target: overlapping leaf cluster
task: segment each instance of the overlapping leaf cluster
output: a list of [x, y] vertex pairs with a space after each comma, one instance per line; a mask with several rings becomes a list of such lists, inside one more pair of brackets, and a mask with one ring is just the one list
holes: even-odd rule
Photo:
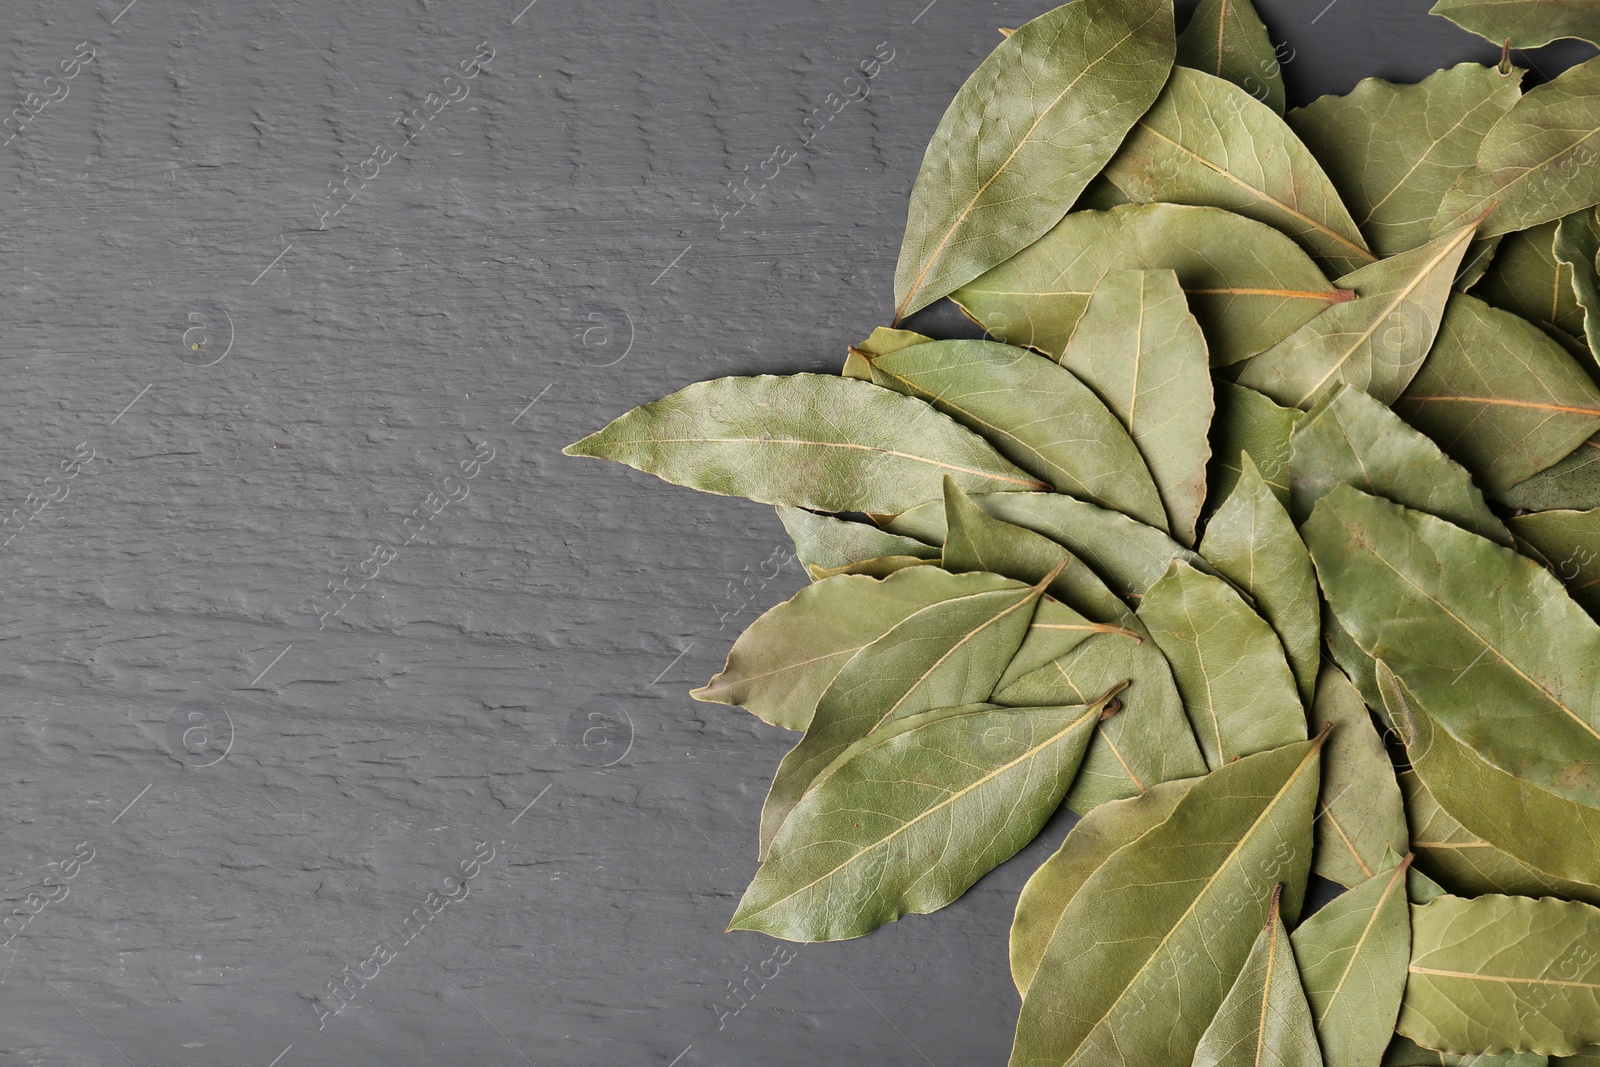
[[[1083, 816], [1019, 897], [1009, 952], [1021, 1003], [1013, 1065], [1524, 1065], [1600, 1062], [1600, 625], [1600, 214], [1600, 58], [1523, 92], [1519, 72], [1463, 63], [1411, 86], [1371, 80], [1287, 114], [1267, 31], [1243, 0], [1206, 0], [1179, 36], [1169, 0], [1076, 0], [1010, 32], [961, 89], [934, 135], [915, 186], [896, 278], [897, 320], [949, 296], [992, 338], [948, 341], [886, 327], [850, 348], [842, 373], [705, 381], [626, 414], [567, 452], [619, 460], [684, 486], [775, 504], [815, 582], [753, 623], [698, 698], [733, 705], [804, 736], [779, 765], [759, 821], [761, 864], [730, 925], [803, 942], [847, 938], [948, 904], [1031, 840], [1062, 804]], [[1600, 6], [1586, 0], [1441, 0], [1437, 11], [1496, 40], [1599, 39]], [[1349, 889], [1302, 918], [1311, 873]]]

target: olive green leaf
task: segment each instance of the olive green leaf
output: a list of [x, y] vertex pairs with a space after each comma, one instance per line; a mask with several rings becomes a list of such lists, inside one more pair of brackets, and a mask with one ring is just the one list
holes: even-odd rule
[[[1339, 485], [1319, 502], [1302, 530], [1329, 605], [1350, 635], [1366, 653], [1387, 663], [1440, 725], [1499, 769], [1581, 804], [1600, 804], [1600, 627], [1569, 599], [1553, 576], [1528, 558], [1433, 517]], [[1441, 793], [1440, 802], [1459, 817]]]
[[938, 567], [938, 560], [918, 556], [906, 555], [887, 555], [874, 557], [831, 568], [807, 567], [808, 573], [814, 582], [841, 575], [864, 575], [876, 578], [885, 578], [901, 570], [914, 567]]
[[1201, 0], [1184, 31], [1177, 39], [1177, 63], [1200, 70], [1236, 84], [1279, 114], [1284, 113], [1285, 93], [1276, 50], [1263, 23], [1248, 0]]
[[1010, 966], [1018, 992], [1025, 995], [1047, 946], [1055, 934], [1066, 908], [1086, 880], [1116, 851], [1165, 820], [1199, 778], [1188, 778], [1154, 785], [1144, 793], [1131, 798], [1104, 803], [1089, 811], [1070, 831], [1060, 848], [1030, 877], [1020, 894], [1010, 933]]
[[793, 507], [779, 506], [776, 510], [795, 545], [796, 557], [808, 570], [825, 571], [846, 567], [879, 557], [908, 556], [923, 559], [937, 559], [940, 553], [937, 549], [910, 538], [890, 533], [869, 524], [845, 520]]
[[1547, 1067], [1549, 1062], [1546, 1057], [1530, 1053], [1510, 1053], [1495, 1055], [1484, 1054], [1457, 1056], [1423, 1048], [1409, 1039], [1397, 1034], [1393, 1038], [1381, 1062], [1381, 1067]]
[[1509, 507], [1528, 510], [1590, 510], [1600, 506], [1600, 433], [1585, 441], [1555, 464], [1499, 494], [1497, 500]]
[[1580, 311], [1581, 329], [1564, 328], [1575, 335], [1583, 337], [1591, 354], [1600, 352], [1600, 209], [1590, 209], [1566, 217], [1558, 223], [1552, 246], [1553, 256], [1568, 271], [1570, 285]]
[[1358, 299], [1331, 307], [1283, 340], [1246, 363], [1236, 381], [1291, 407], [1307, 408], [1343, 381], [1389, 404], [1401, 394], [1423, 363], [1445, 313], [1457, 267], [1474, 230], [1470, 224], [1432, 242], [1365, 267], [1338, 280], [1340, 285], [1358, 291]]
[[867, 339], [848, 349], [845, 363], [841, 372], [843, 376], [870, 382], [872, 380], [869, 357], [887, 354], [913, 345], [933, 341], [931, 337], [912, 331], [877, 326]]
[[1464, 173], [1443, 201], [1432, 231], [1439, 234], [1489, 210], [1477, 236], [1485, 238], [1528, 228], [1595, 205], [1600, 195], [1600, 107], [1600, 61], [1591, 59], [1528, 91], [1496, 122], [1483, 139], [1474, 168]]
[[1355, 1067], [1377, 1063], [1387, 1045], [1401, 1006], [1411, 939], [1405, 876], [1411, 857], [1395, 863], [1392, 854], [1390, 864], [1370, 879], [1334, 899], [1303, 922], [1290, 937], [1328, 1067]]
[[999, 456], [983, 439], [920, 401], [860, 381], [828, 375], [802, 374], [790, 376], [731, 377], [698, 383], [625, 413], [603, 429], [564, 449], [564, 454], [616, 460], [671, 482], [708, 492], [831, 512], [846, 511], [893, 514], [940, 496], [941, 478], [948, 473], [969, 490], [1038, 490], [1050, 487]]
[[[1032, 351], [987, 341], [951, 340], [916, 345], [887, 355], [870, 357], [875, 384], [922, 399], [989, 440], [1000, 453], [1059, 491], [1114, 508], [1150, 524], [1165, 527], [1162, 499], [1135, 442], [1093, 390], [1071, 373]], [[1026, 396], [1029, 403], [1020, 406], [1016, 398]]]
[[1476, 239], [1470, 246], [1457, 275], [1456, 288], [1460, 291], [1468, 291], [1482, 279], [1492, 265], [1505, 234], [1497, 237]]
[[1317, 688], [1310, 715], [1313, 730], [1328, 729], [1313, 868], [1316, 873], [1347, 888], [1357, 886], [1379, 873], [1386, 853], [1403, 854], [1407, 847], [1406, 813], [1392, 763], [1363, 700], [1349, 679], [1335, 667], [1325, 665], [1317, 680]]
[[1240, 87], [1201, 71], [1175, 66], [1165, 89], [1150, 110], [1135, 124], [1125, 144], [1104, 170], [1106, 178], [1135, 203], [1161, 202], [1218, 207], [1266, 223], [1295, 238], [1307, 251], [1341, 275], [1376, 260], [1321, 166], [1278, 114]]
[[1209, 472], [1210, 488], [1209, 496], [1213, 509], [1231, 494], [1243, 470], [1241, 456], [1248, 454], [1279, 501], [1287, 504], [1289, 500], [1290, 440], [1292, 430], [1304, 415], [1299, 409], [1281, 406], [1261, 393], [1219, 378], [1214, 381], [1216, 412], [1212, 422], [1212, 459]]
[[1124, 680], [1130, 683], [1121, 696], [1122, 712], [1101, 724], [1065, 803], [1072, 810], [1084, 815], [1105, 802], [1141, 795], [1159, 783], [1206, 774], [1206, 763], [1185, 715], [1183, 703], [1166, 658], [1152, 640], [1135, 640], [1121, 633], [1092, 634], [1068, 654], [996, 690], [993, 702], [1010, 706], [1044, 706], [1085, 702], [1108, 686]]
[[1413, 950], [1398, 1031], [1422, 1045], [1454, 1052], [1532, 1052], [1547, 1055], [1569, 1055], [1600, 1039], [1600, 909], [1583, 903], [1488, 894], [1474, 899], [1446, 896], [1412, 909]]
[[1538, 48], [1560, 38], [1578, 38], [1600, 46], [1600, 4], [1592, 0], [1439, 0], [1429, 12], [1448, 19], [1467, 31], [1483, 37], [1498, 45], [1505, 41], [1514, 49]]
[[1457, 179], [1472, 166], [1487, 130], [1518, 100], [1520, 75], [1504, 78], [1494, 67], [1465, 63], [1436, 72], [1415, 85], [1399, 85], [1375, 78], [1364, 79], [1346, 96], [1324, 96], [1286, 115], [1287, 123], [1316, 155], [1378, 256], [1393, 256], [1425, 244], [1440, 204]]
[[[1166, 533], [1109, 510], [1059, 494], [990, 494], [974, 494], [971, 499], [990, 516], [1043, 534], [1086, 562], [1120, 595], [1131, 600], [1139, 599], [1151, 583], [1161, 578], [1172, 559], [1182, 559], [1203, 571], [1211, 568], [1199, 555], [1175, 542]], [[941, 542], [946, 535], [943, 503], [913, 508], [890, 521], [887, 528], [927, 543]], [[1000, 498], [1016, 495], [1021, 505], [1013, 506]]]
[[1554, 246], [1558, 222], [1551, 221], [1524, 231], [1508, 234], [1501, 238], [1499, 249], [1484, 276], [1472, 289], [1472, 293], [1486, 302], [1544, 326], [1556, 328], [1569, 335], [1582, 336], [1585, 317], [1574, 292], [1572, 267], [1557, 260]]
[[1198, 1044], [1193, 1062], [1194, 1067], [1324, 1067], [1311, 1012], [1286, 930], [1280, 917], [1278, 893], [1274, 893], [1270, 915], [1238, 976]]
[[817, 778], [773, 840], [766, 859], [742, 899], [728, 928], [754, 930], [795, 941], [829, 941], [859, 936], [909, 913], [929, 913], [949, 904], [989, 871], [1032, 840], [1066, 794], [1098, 720], [1115, 711], [1114, 690], [1087, 707], [1003, 708], [988, 705], [927, 711], [895, 722], [848, 747]]
[[1309, 516], [1314, 505], [1337, 484], [1346, 484], [1440, 518], [1510, 547], [1510, 533], [1489, 508], [1466, 470], [1446, 456], [1433, 441], [1408, 425], [1386, 406], [1357, 389], [1340, 387], [1296, 426], [1291, 439], [1290, 483], [1292, 515], [1301, 523]]
[[1209, 767], [1220, 768], [1240, 756], [1272, 749], [1306, 739], [1306, 716], [1280, 640], [1267, 623], [1222, 579], [1205, 574], [1180, 561], [1173, 561], [1166, 575], [1148, 589], [1137, 614], [1169, 661], [1190, 720]]
[[1174, 269], [1206, 336], [1214, 366], [1231, 364], [1266, 349], [1330, 305], [1353, 298], [1354, 294], [1335, 287], [1293, 240], [1266, 225], [1220, 209], [1167, 204], [1132, 204], [1108, 210], [1073, 212], [1031, 246], [951, 294], [951, 298], [996, 339], [1030, 347], [1056, 358], [1060, 357], [1100, 278], [1112, 268]]
[[1165, 820], [1107, 857], [1066, 905], [1024, 997], [1011, 1058], [1012, 1067], [1120, 1067], [1190, 1063], [1196, 1047], [1249, 954], [1253, 940], [1269, 914], [1274, 888], [1283, 885], [1282, 911], [1293, 918], [1300, 910], [1310, 858], [1311, 824], [1319, 777], [1320, 742], [1308, 741], [1243, 758], [1209, 774], [1192, 786]]
[[1320, 606], [1314, 568], [1292, 520], [1248, 455], [1243, 456], [1244, 474], [1209, 521], [1199, 552], [1224, 577], [1251, 596], [1260, 615], [1270, 624], [1282, 643], [1303, 704], [1309, 704], [1316, 686], [1320, 655]]
[[1547, 562], [1551, 570], [1566, 586], [1572, 597], [1593, 615], [1600, 612], [1600, 508], [1586, 511], [1555, 510], [1512, 517], [1509, 523], [1518, 540], [1533, 547]]
[[1415, 771], [1409, 771], [1399, 775], [1417, 866], [1458, 895], [1474, 896], [1495, 893], [1531, 896], [1555, 896], [1600, 905], [1600, 886], [1557, 877], [1532, 866], [1470, 832], [1442, 808]]
[[1153, 102], [1174, 59], [1175, 41], [1171, 0], [1076, 0], [1029, 21], [1001, 43], [960, 88], [930, 140], [911, 195], [906, 231], [895, 274], [896, 319], [929, 305], [1031, 243], [1057, 223], [1117, 149], [1128, 129]]
[[1461, 293], [1451, 299], [1433, 349], [1406, 391], [1394, 405], [1399, 414], [1430, 437], [1472, 473], [1487, 493], [1500, 492], [1552, 465], [1600, 428], [1600, 391], [1581, 367], [1554, 341], [1528, 321]]
[[1492, 765], [1442, 727], [1381, 659], [1377, 664], [1377, 681], [1383, 701], [1404, 743], [1415, 773], [1445, 812], [1466, 830], [1531, 867], [1569, 882], [1600, 885], [1600, 859], [1595, 855], [1600, 842], [1600, 811], [1555, 794]]
[[[987, 701], [1024, 638], [1045, 584], [1032, 587], [987, 574], [944, 575], [942, 583], [952, 595], [909, 616], [854, 654], [822, 692], [804, 738], [781, 760], [761, 814], [760, 855], [764, 857], [778, 829], [817, 774], [850, 745], [887, 722], [924, 711]], [[939, 573], [932, 567], [913, 567], [901, 574]]]
[[[1162, 499], [1169, 528], [1180, 542], [1192, 545], [1206, 490], [1205, 474], [1210, 448], [1207, 436], [1213, 410], [1211, 376], [1205, 339], [1188, 307], [1174, 271], [1111, 270], [1102, 277], [1061, 358], [1061, 364], [1095, 392], [1128, 431], [1151, 474]], [[1037, 401], [1029, 402], [1030, 414], [1038, 407]]]

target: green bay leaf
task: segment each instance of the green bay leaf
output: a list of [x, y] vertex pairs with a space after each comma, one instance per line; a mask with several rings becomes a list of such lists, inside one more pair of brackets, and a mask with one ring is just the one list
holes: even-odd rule
[[1546, 1067], [1550, 1062], [1547, 1057], [1530, 1053], [1509, 1053], [1497, 1055], [1482, 1054], [1465, 1056], [1457, 1056], [1423, 1048], [1404, 1036], [1396, 1034], [1381, 1062], [1381, 1067]]
[[1214, 509], [1232, 493], [1243, 471], [1242, 456], [1248, 454], [1279, 501], [1288, 504], [1290, 491], [1290, 442], [1292, 430], [1305, 413], [1296, 408], [1280, 406], [1265, 395], [1221, 378], [1214, 380], [1216, 414], [1212, 422], [1212, 459], [1209, 475], [1209, 498]]
[[809, 570], [829, 571], [885, 556], [907, 556], [925, 559], [938, 559], [939, 551], [913, 539], [890, 533], [870, 524], [845, 520], [793, 507], [779, 506], [776, 511], [795, 545], [796, 558]]
[[1547, 562], [1552, 573], [1563, 582], [1573, 599], [1594, 615], [1600, 614], [1600, 508], [1586, 511], [1553, 510], [1512, 517], [1508, 522], [1519, 541], [1532, 546]]
[[1559, 222], [1553, 221], [1502, 237], [1493, 261], [1482, 279], [1472, 287], [1472, 293], [1491, 305], [1511, 312], [1546, 327], [1554, 327], [1569, 335], [1583, 335], [1584, 318], [1574, 290], [1572, 267], [1557, 259], [1554, 245]]
[[[1600, 209], [1590, 209], [1565, 217], [1557, 226], [1552, 247], [1554, 258], [1570, 273], [1569, 282], [1579, 311], [1577, 323], [1561, 326], [1566, 331], [1583, 338], [1592, 358], [1600, 361], [1600, 325]], [[1573, 330], [1572, 325], [1582, 326]]]
[[1537, 48], [1561, 38], [1578, 38], [1600, 47], [1600, 4], [1593, 0], [1439, 0], [1429, 12], [1448, 19], [1469, 32], [1477, 34], [1498, 45], [1505, 41], [1513, 49]]
[[1324, 1067], [1310, 1008], [1275, 894], [1271, 912], [1244, 965], [1196, 1049], [1192, 1067]]
[[1279, 115], [1285, 108], [1285, 91], [1276, 50], [1264, 25], [1249, 0], [1201, 0], [1177, 42], [1177, 62], [1231, 82], [1261, 101]]
[[1321, 876], [1346, 887], [1354, 887], [1379, 874], [1387, 853], [1403, 854], [1407, 849], [1408, 830], [1405, 808], [1390, 757], [1372, 721], [1367, 705], [1350, 680], [1337, 669], [1326, 664], [1320, 673], [1310, 715], [1313, 730], [1328, 729], [1313, 869]]
[[1600, 506], [1600, 433], [1581, 443], [1570, 453], [1548, 468], [1498, 494], [1497, 499], [1508, 507], [1535, 511], [1550, 510], [1591, 510]]

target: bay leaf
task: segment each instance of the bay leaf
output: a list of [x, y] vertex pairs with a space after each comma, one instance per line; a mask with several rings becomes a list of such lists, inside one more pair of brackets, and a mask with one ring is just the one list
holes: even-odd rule
[[917, 344], [929, 342], [934, 339], [916, 332], [885, 327], [876, 327], [867, 339], [849, 348], [844, 366], [841, 372], [843, 376], [870, 382], [872, 380], [869, 357], [887, 354]]
[[1004, 459], [982, 438], [918, 400], [862, 382], [830, 375], [802, 374], [790, 376], [732, 377], [697, 383], [625, 413], [603, 429], [565, 448], [562, 454], [616, 460], [674, 483], [707, 492], [828, 512], [851, 511], [894, 514], [939, 496], [943, 474], [950, 473], [966, 490], [1045, 489], [1049, 486]]
[[1201, 0], [1184, 31], [1177, 38], [1177, 62], [1234, 83], [1281, 115], [1285, 106], [1285, 92], [1276, 50], [1264, 25], [1249, 0]]
[[1498, 45], [1506, 41], [1513, 50], [1537, 48], [1561, 38], [1578, 38], [1600, 47], [1600, 4], [1592, 0], [1439, 0], [1429, 12], [1448, 19], [1469, 32], [1477, 34]]
[[884, 578], [906, 568], [937, 566], [939, 561], [919, 556], [905, 555], [891, 555], [874, 557], [831, 568], [807, 567], [808, 573], [814, 582], [840, 575], [864, 575], [877, 578]]
[[1600, 62], [1591, 59], [1526, 92], [1491, 128], [1482, 141], [1474, 167], [1460, 177], [1442, 203], [1432, 232], [1441, 233], [1489, 210], [1477, 236], [1486, 238], [1530, 228], [1600, 203], [1600, 167], [1593, 165], [1600, 157], [1600, 111], [1595, 105], [1600, 95]]
[[1307, 741], [1240, 759], [1205, 776], [1183, 795], [1168, 818], [1109, 856], [1085, 881], [1065, 908], [1024, 997], [1011, 1058], [1012, 1067], [1125, 1067], [1190, 1063], [1196, 1047], [1249, 954], [1253, 939], [1269, 914], [1275, 888], [1282, 884], [1282, 913], [1297, 916], [1303, 900], [1320, 758], [1319, 742]]
[[1398, 1031], [1420, 1044], [1453, 1052], [1531, 1052], [1547, 1055], [1569, 1055], [1600, 1039], [1600, 909], [1582, 903], [1497, 895], [1469, 899], [1446, 896], [1412, 909], [1413, 950]]
[[1114, 690], [1087, 707], [1014, 709], [989, 706], [931, 710], [892, 723], [852, 744], [817, 778], [773, 840], [766, 859], [741, 900], [728, 929], [754, 930], [795, 941], [830, 941], [859, 936], [909, 913], [929, 913], [950, 904], [986, 873], [1030, 842], [1062, 801], [1099, 718], [1114, 711]]
[[1264, 224], [1218, 208], [1132, 203], [1108, 210], [1072, 212], [1036, 242], [951, 294], [951, 299], [998, 340], [1029, 347], [1059, 359], [1100, 278], [1112, 268], [1174, 269], [1205, 334], [1214, 366], [1235, 363], [1271, 346], [1328, 306], [1354, 297], [1333, 285], [1292, 239]]
[[1309, 705], [1316, 687], [1321, 652], [1320, 629], [1320, 604], [1314, 569], [1294, 523], [1248, 455], [1243, 456], [1243, 476], [1209, 521], [1199, 552], [1224, 577], [1252, 597], [1256, 608], [1276, 634], [1287, 656], [1303, 704]]
[[1600, 433], [1583, 442], [1569, 454], [1550, 467], [1498, 494], [1497, 499], [1508, 507], [1537, 511], [1544, 510], [1590, 510], [1600, 506]]
[[1582, 368], [1560, 346], [1532, 323], [1459, 292], [1451, 299], [1432, 352], [1394, 408], [1403, 418], [1438, 442], [1444, 450], [1469, 470], [1487, 493], [1500, 492], [1554, 464], [1600, 428], [1600, 391]]
[[[942, 584], [955, 594], [908, 616], [851, 656], [819, 697], [805, 736], [780, 762], [761, 814], [759, 854], [763, 857], [785, 819], [816, 776], [849, 746], [888, 721], [937, 708], [986, 702], [1024, 638], [1045, 583], [1032, 587], [991, 574], [946, 575]], [[902, 574], [934, 573], [934, 568], [915, 567]]]
[[1323, 1059], [1309, 1006], [1275, 892], [1270, 914], [1235, 982], [1199, 1042], [1193, 1062], [1194, 1067], [1323, 1067]]
[[1148, 589], [1137, 615], [1169, 661], [1191, 723], [1209, 767], [1215, 770], [1242, 756], [1273, 749], [1306, 739], [1306, 717], [1281, 643], [1268, 624], [1222, 579], [1205, 574], [1180, 561], [1173, 561], [1166, 575]]
[[1356, 388], [1342, 387], [1332, 393], [1297, 425], [1291, 439], [1290, 481], [1291, 513], [1299, 523], [1308, 518], [1314, 505], [1336, 485], [1345, 484], [1435, 516], [1504, 545], [1512, 545], [1509, 531], [1490, 509], [1466, 469], [1447, 457], [1432, 440], [1407, 424], [1389, 408]]
[[1569, 282], [1580, 313], [1581, 330], [1570, 328], [1580, 323], [1556, 324], [1567, 331], [1583, 338], [1591, 357], [1600, 361], [1600, 331], [1600, 209], [1590, 209], [1566, 217], [1558, 223], [1552, 246], [1553, 256], [1570, 273]]
[[1563, 582], [1573, 599], [1594, 615], [1600, 612], [1600, 508], [1586, 511], [1553, 510], [1513, 517], [1508, 521], [1518, 540], [1531, 545], [1547, 560], [1552, 573]]
[[793, 507], [778, 506], [778, 515], [794, 543], [796, 556], [803, 566], [825, 571], [884, 556], [907, 556], [925, 559], [937, 559], [939, 551], [913, 539], [890, 533], [870, 524], [845, 520]]
[[[1094, 391], [1127, 430], [1153, 479], [1165, 509], [1166, 526], [1183, 544], [1192, 545], [1206, 490], [1206, 463], [1210, 454], [1208, 431], [1213, 411], [1211, 375], [1205, 340], [1172, 270], [1137, 271], [1117, 269], [1103, 274], [1059, 362]], [[1029, 403], [1030, 415], [1038, 411], [1038, 401]]]
[[1286, 504], [1289, 500], [1290, 444], [1291, 431], [1304, 414], [1299, 409], [1281, 406], [1263, 394], [1218, 377], [1214, 382], [1216, 413], [1211, 424], [1212, 460], [1209, 473], [1210, 495], [1214, 508], [1231, 494], [1243, 470], [1241, 456], [1248, 454], [1279, 501]]
[[1428, 243], [1430, 227], [1448, 190], [1473, 165], [1487, 130], [1518, 100], [1520, 75], [1502, 77], [1495, 67], [1466, 62], [1435, 72], [1417, 84], [1401, 85], [1375, 78], [1364, 79], [1346, 96], [1324, 96], [1287, 114], [1287, 123], [1317, 157], [1377, 255], [1387, 258]]
[[1468, 291], [1482, 279], [1492, 265], [1504, 235], [1495, 237], [1475, 240], [1469, 247], [1467, 254], [1457, 274], [1456, 287], [1459, 291]]
[[1121, 149], [1105, 168], [1105, 177], [1135, 203], [1164, 202], [1221, 208], [1263, 222], [1296, 239], [1313, 256], [1337, 273], [1345, 274], [1376, 260], [1317, 160], [1273, 110], [1236, 85], [1203, 72], [1176, 65], [1161, 96], [1132, 129]]
[[929, 142], [912, 191], [905, 235], [895, 273], [896, 320], [927, 306], [1030, 244], [1057, 223], [1115, 152], [1129, 128], [1153, 102], [1172, 64], [1176, 46], [1171, 0], [1077, 0], [1032, 19], [1002, 41], [960, 88]]
[[1312, 730], [1328, 729], [1313, 869], [1319, 875], [1346, 887], [1354, 887], [1378, 875], [1386, 853], [1402, 854], [1407, 850], [1408, 828], [1404, 803], [1391, 760], [1363, 699], [1349, 679], [1335, 667], [1323, 665], [1310, 714]]
[[1473, 295], [1491, 305], [1511, 312], [1546, 327], [1554, 327], [1570, 335], [1582, 335], [1584, 320], [1573, 286], [1573, 268], [1557, 260], [1554, 246], [1558, 222], [1551, 221], [1527, 230], [1504, 235], [1490, 268], [1472, 290]]
[[1354, 386], [1388, 404], [1400, 395], [1418, 372], [1441, 325], [1458, 265], [1473, 234], [1471, 223], [1425, 245], [1374, 263], [1339, 279], [1340, 286], [1357, 291], [1358, 299], [1331, 307], [1273, 347], [1246, 362], [1236, 381], [1257, 390], [1282, 404], [1306, 409], [1341, 382]]
[[1065, 910], [1085, 881], [1116, 851], [1165, 820], [1199, 778], [1190, 778], [1156, 784], [1138, 796], [1104, 803], [1089, 811], [1073, 826], [1058, 850], [1030, 877], [1020, 893], [1010, 933], [1010, 967], [1018, 992], [1025, 995], [1047, 946], [1055, 934]]
[[[1158, 489], [1133, 439], [1091, 388], [1068, 371], [1032, 351], [987, 341], [956, 340], [927, 343], [869, 359], [877, 385], [923, 399], [988, 440], [998, 452], [1055, 489], [1126, 513], [1149, 524], [1164, 528], [1165, 514]], [[1027, 405], [1018, 404], [1017, 397], [1028, 397]]]
[[1381, 1062], [1381, 1067], [1548, 1067], [1549, 1061], [1547, 1057], [1529, 1053], [1484, 1054], [1460, 1056], [1424, 1049], [1409, 1039], [1397, 1034], [1392, 1040]]
[[1401, 1005], [1411, 947], [1406, 878], [1409, 856], [1334, 899], [1301, 923], [1291, 938], [1327, 1067], [1355, 1067], [1377, 1063], [1388, 1044]]
[[[1339, 485], [1319, 502], [1302, 530], [1329, 605], [1351, 636], [1366, 653], [1386, 663], [1442, 727], [1499, 769], [1577, 803], [1600, 805], [1600, 627], [1566, 596], [1557, 579], [1528, 558], [1433, 517]], [[1460, 817], [1441, 794], [1446, 809]]]
[[1414, 770], [1399, 775], [1417, 866], [1458, 895], [1510, 894], [1534, 897], [1553, 896], [1600, 905], [1600, 886], [1560, 878], [1532, 866], [1472, 833], [1444, 810]]

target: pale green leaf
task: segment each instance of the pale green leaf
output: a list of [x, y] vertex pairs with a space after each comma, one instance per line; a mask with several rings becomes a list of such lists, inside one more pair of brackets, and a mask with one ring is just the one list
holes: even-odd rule
[[1266, 28], [1248, 0], [1201, 0], [1177, 43], [1177, 63], [1227, 80], [1237, 85], [1279, 114], [1284, 112], [1285, 94], [1277, 53]]
[[1313, 869], [1317, 874], [1346, 887], [1355, 887], [1378, 874], [1387, 853], [1403, 854], [1407, 849], [1408, 830], [1404, 805], [1391, 760], [1360, 694], [1345, 675], [1332, 666], [1324, 666], [1317, 680], [1317, 689], [1310, 716], [1313, 730], [1328, 729]]
[[1197, 1047], [1192, 1067], [1324, 1067], [1310, 1008], [1275, 894], [1270, 915], [1239, 974]]
[[1477, 34], [1497, 45], [1507, 42], [1515, 49], [1537, 48], [1561, 38], [1579, 38], [1600, 47], [1600, 3], [1595, 0], [1438, 0], [1429, 13], [1445, 17], [1470, 32]]
[[1553, 255], [1569, 274], [1569, 282], [1579, 313], [1576, 317], [1579, 322], [1561, 327], [1570, 333], [1583, 337], [1593, 358], [1600, 360], [1600, 209], [1590, 209], [1566, 217], [1559, 222], [1553, 241]]
[[1546, 560], [1551, 571], [1564, 583], [1572, 597], [1593, 615], [1600, 613], [1600, 508], [1586, 511], [1554, 510], [1513, 517], [1508, 522], [1519, 541], [1533, 546]]
[[1537, 511], [1562, 509], [1575, 510], [1591, 510], [1600, 506], [1600, 433], [1583, 442], [1570, 453], [1552, 466], [1498, 494], [1497, 499], [1508, 507]]
[[796, 558], [809, 570], [829, 571], [884, 556], [907, 556], [925, 559], [938, 559], [938, 550], [907, 537], [890, 533], [869, 524], [845, 520], [793, 507], [779, 506], [776, 511], [795, 545]]
[[1299, 409], [1281, 406], [1259, 392], [1219, 378], [1214, 381], [1216, 410], [1211, 429], [1212, 447], [1209, 498], [1214, 508], [1231, 494], [1242, 472], [1241, 456], [1248, 454], [1280, 502], [1289, 502], [1290, 440], [1292, 429], [1304, 415]]
[[1551, 221], [1524, 231], [1503, 236], [1493, 261], [1483, 278], [1472, 288], [1472, 294], [1490, 304], [1547, 327], [1554, 327], [1569, 335], [1583, 335], [1584, 318], [1574, 290], [1572, 266], [1558, 261], [1554, 247], [1558, 222]]
[[1381, 1067], [1547, 1067], [1550, 1061], [1546, 1057], [1530, 1053], [1483, 1054], [1458, 1056], [1422, 1048], [1409, 1039], [1397, 1034], [1393, 1039], [1381, 1062]]

